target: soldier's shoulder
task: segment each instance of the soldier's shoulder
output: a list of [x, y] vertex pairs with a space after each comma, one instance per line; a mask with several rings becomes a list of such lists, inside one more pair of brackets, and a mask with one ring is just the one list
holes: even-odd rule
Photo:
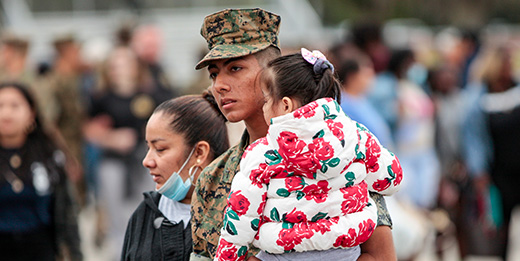
[[216, 172], [220, 169], [224, 168], [226, 165], [232, 158], [231, 156], [237, 151], [238, 147], [239, 146], [233, 146], [226, 151], [211, 162], [208, 166], [204, 168], [203, 173], [204, 174], [214, 173]]

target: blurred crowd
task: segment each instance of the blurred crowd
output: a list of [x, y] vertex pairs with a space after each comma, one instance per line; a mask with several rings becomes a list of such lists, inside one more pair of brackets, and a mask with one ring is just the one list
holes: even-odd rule
[[67, 160], [66, 168], [68, 176], [74, 185], [79, 206], [93, 205], [97, 211], [96, 231], [95, 244], [99, 246], [106, 244], [111, 245], [113, 259], [118, 259], [128, 219], [142, 199], [142, 192], [154, 189], [154, 183], [141, 163], [146, 153], [146, 145], [144, 141], [144, 128], [147, 120], [157, 105], [166, 100], [178, 96], [178, 89], [172, 86], [159, 63], [160, 55], [161, 33], [155, 26], [144, 26], [137, 27], [124, 26], [115, 33], [115, 43], [105, 59], [98, 64], [88, 64], [82, 55], [80, 41], [71, 33], [56, 36], [52, 43], [55, 51], [55, 58], [51, 61], [43, 61], [35, 68], [29, 68], [27, 58], [30, 42], [14, 32], [5, 32], [2, 37], [0, 52], [0, 82], [23, 83], [36, 98], [38, 109], [43, 118], [44, 127], [58, 142], [64, 150]]
[[[488, 40], [478, 31], [457, 29], [452, 32], [452, 44], [440, 46], [430, 43], [409, 44], [398, 49], [392, 48], [385, 42], [380, 24], [362, 23], [353, 25], [344, 41], [330, 45], [327, 56], [332, 62], [343, 85], [341, 106], [351, 118], [366, 125], [383, 144], [398, 155], [404, 172], [403, 189], [387, 202], [393, 221], [394, 240], [399, 258], [403, 260], [413, 260], [432, 238], [440, 258], [444, 249], [443, 240], [450, 236], [457, 238], [460, 256], [485, 255], [506, 256], [511, 213], [520, 200], [520, 194], [514, 185], [520, 184], [515, 172], [520, 170], [520, 162], [514, 159], [520, 150], [520, 94], [517, 82], [519, 44], [508, 39], [499, 41]], [[53, 42], [55, 53], [54, 60], [31, 63], [27, 62], [30, 42], [15, 32], [3, 32], [0, 48], [0, 82], [19, 82], [25, 84], [35, 97], [46, 128], [65, 149], [67, 175], [74, 185], [80, 207], [94, 206], [97, 214], [95, 244], [99, 246], [106, 244], [113, 246], [113, 258], [118, 259], [128, 219], [142, 198], [141, 192], [153, 189], [153, 182], [141, 163], [146, 152], [143, 134], [144, 125], [155, 107], [163, 101], [187, 93], [200, 93], [210, 84], [205, 74], [191, 86], [175, 86], [161, 65], [161, 31], [152, 25], [125, 26], [116, 31], [112, 49], [100, 64], [89, 64], [81, 55], [82, 44], [72, 33], [56, 36]], [[286, 54], [293, 49], [282, 42]], [[28, 64], [38, 64], [37, 68], [29, 68]]]
[[398, 48], [391, 48], [383, 36], [381, 25], [366, 23], [353, 25], [345, 41], [330, 48], [330, 54], [344, 87], [341, 104], [347, 114], [355, 120], [364, 124], [375, 133], [383, 145], [392, 149], [398, 155], [404, 172], [403, 187], [395, 197], [386, 199], [394, 222], [393, 233], [398, 257], [403, 260], [414, 259], [430, 241], [435, 245], [436, 253], [442, 258], [447, 238], [456, 237], [461, 257], [474, 256], [495, 256], [506, 259], [511, 215], [514, 208], [520, 201], [520, 194], [515, 188], [519, 181], [516, 174], [520, 169], [514, 155], [518, 155], [520, 112], [520, 98], [516, 93], [520, 90], [517, 84], [517, 67], [518, 43], [511, 38], [499, 39], [487, 37], [478, 30], [452, 29], [449, 34], [451, 40], [449, 45], [438, 45], [438, 38], [447, 36], [439, 34], [428, 41], [413, 41]]

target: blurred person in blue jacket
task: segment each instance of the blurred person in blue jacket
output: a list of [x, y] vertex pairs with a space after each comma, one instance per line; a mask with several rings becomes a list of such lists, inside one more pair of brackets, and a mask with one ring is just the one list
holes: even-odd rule
[[353, 48], [348, 51], [349, 56], [340, 58], [338, 69], [338, 78], [342, 84], [341, 97], [341, 106], [344, 112], [352, 119], [365, 125], [378, 139], [385, 147], [393, 148], [393, 142], [391, 137], [390, 130], [387, 124], [379, 113], [368, 100], [366, 95], [367, 91], [375, 76], [371, 61], [367, 56]]

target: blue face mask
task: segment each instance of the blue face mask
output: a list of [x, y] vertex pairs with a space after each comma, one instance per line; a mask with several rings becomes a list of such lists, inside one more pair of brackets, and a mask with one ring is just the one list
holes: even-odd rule
[[194, 151], [194, 147], [188, 157], [184, 163], [178, 171], [173, 173], [164, 184], [160, 189], [156, 189], [157, 192], [175, 201], [179, 201], [183, 200], [186, 196], [191, 186], [193, 176], [188, 177], [184, 182], [179, 174], [183, 169], [191, 157]]

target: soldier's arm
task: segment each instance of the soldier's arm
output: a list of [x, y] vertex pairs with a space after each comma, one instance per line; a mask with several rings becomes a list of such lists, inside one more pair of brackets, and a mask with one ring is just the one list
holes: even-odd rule
[[378, 211], [378, 224], [372, 235], [366, 242], [361, 245], [361, 255], [358, 260], [397, 260], [397, 258], [393, 241], [391, 229], [392, 223], [386, 204], [384, 197], [379, 194], [374, 193], [370, 193], [371, 197], [376, 203]]
[[397, 259], [393, 242], [392, 234], [391, 230], [389, 226], [377, 226], [371, 237], [367, 241], [361, 245], [361, 255], [358, 259], [358, 261], [375, 260], [397, 260]]

